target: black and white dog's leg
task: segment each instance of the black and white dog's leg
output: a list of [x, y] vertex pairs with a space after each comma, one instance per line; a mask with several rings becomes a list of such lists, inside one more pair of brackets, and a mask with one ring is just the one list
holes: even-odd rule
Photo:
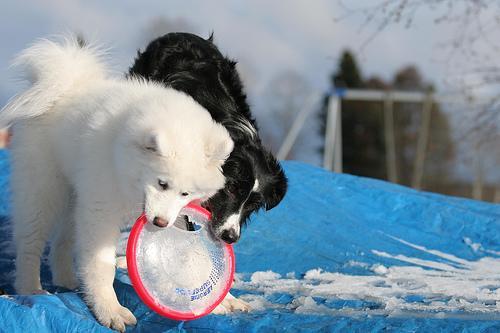
[[249, 304], [235, 297], [230, 293], [228, 293], [224, 299], [212, 312], [214, 314], [228, 314], [233, 312], [240, 311], [247, 312], [251, 310], [251, 308]]

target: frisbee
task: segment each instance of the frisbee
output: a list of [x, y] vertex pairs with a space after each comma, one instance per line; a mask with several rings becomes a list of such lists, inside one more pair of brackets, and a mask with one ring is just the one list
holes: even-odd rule
[[208, 314], [222, 301], [229, 291], [233, 282], [235, 262], [232, 246], [213, 238], [208, 228], [210, 221], [210, 213], [200, 206], [191, 203], [182, 209], [173, 227], [162, 228], [147, 222], [144, 214], [138, 218], [131, 230], [127, 245], [126, 257], [129, 276], [133, 287], [140, 298], [148, 307], [163, 316], [176, 320], [192, 320]]

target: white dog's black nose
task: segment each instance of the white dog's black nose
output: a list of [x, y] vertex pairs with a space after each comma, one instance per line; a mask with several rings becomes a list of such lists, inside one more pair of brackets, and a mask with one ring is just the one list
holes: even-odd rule
[[158, 217], [154, 217], [153, 222], [153, 224], [159, 227], [165, 227], [169, 224], [168, 223], [165, 219]]
[[225, 242], [229, 244], [231, 244], [235, 242], [239, 239], [239, 234], [233, 229], [228, 229], [226, 230], [225, 230], [221, 233], [220, 238]]

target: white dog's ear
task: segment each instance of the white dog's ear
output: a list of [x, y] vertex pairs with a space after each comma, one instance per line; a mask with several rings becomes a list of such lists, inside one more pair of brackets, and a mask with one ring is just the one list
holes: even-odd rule
[[229, 156], [233, 149], [234, 144], [231, 138], [227, 134], [222, 136], [222, 138], [218, 140], [213, 140], [206, 142], [205, 147], [205, 155], [209, 164], [222, 165]]
[[143, 149], [156, 153], [161, 154], [162, 152], [159, 135], [157, 133], [151, 132], [153, 133], [148, 133], [144, 138], [143, 144], [142, 145]]

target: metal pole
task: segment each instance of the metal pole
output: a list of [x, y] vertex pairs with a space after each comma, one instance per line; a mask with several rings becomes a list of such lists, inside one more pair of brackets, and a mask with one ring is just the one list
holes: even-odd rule
[[385, 139], [386, 161], [387, 174], [389, 182], [398, 183], [397, 170], [396, 150], [395, 143], [394, 118], [393, 102], [392, 97], [390, 93], [388, 93], [384, 101], [384, 133]]
[[498, 203], [500, 203], [500, 189], [497, 188], [494, 193], [494, 195], [493, 202]]
[[325, 130], [324, 155], [323, 153], [323, 167], [328, 170], [333, 170], [333, 164], [335, 143], [337, 124], [338, 117], [337, 116], [338, 110], [340, 105], [338, 96], [334, 92], [329, 98], [327, 109], [326, 125]]
[[477, 143], [476, 147], [474, 159], [474, 166], [475, 176], [472, 188], [472, 197], [477, 200], [482, 200], [483, 192], [483, 188], [484, 182], [481, 154], [481, 145]]
[[277, 158], [280, 160], [286, 159], [292, 148], [299, 134], [304, 125], [306, 120], [311, 113], [314, 109], [314, 105], [317, 103], [320, 96], [318, 94], [310, 95], [304, 104], [305, 105], [295, 119], [282, 144], [277, 154]]
[[334, 158], [334, 162], [333, 160], [334, 165], [333, 170], [338, 173], [343, 173], [343, 164], [342, 141], [342, 122], [341, 115], [342, 117], [341, 108], [341, 99], [338, 99], [337, 104], [336, 112], [335, 133], [335, 139]]
[[426, 156], [427, 145], [429, 136], [430, 128], [431, 113], [432, 109], [433, 102], [431, 94], [428, 94], [423, 104], [421, 124], [418, 137], [415, 160], [414, 170], [412, 182], [412, 187], [416, 189], [421, 189], [422, 185], [422, 181], [424, 170], [424, 164]]

